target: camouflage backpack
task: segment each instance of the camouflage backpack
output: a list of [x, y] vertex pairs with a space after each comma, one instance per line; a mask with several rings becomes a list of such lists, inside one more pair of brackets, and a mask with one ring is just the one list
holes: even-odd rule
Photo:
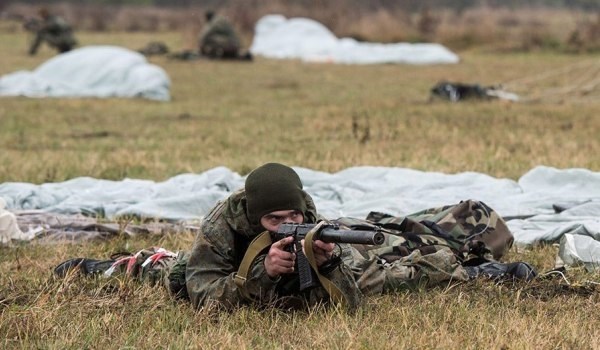
[[434, 253], [442, 247], [449, 247], [455, 254], [460, 261], [466, 261], [474, 258], [486, 260], [499, 260], [512, 246], [514, 238], [502, 218], [491, 208], [481, 201], [467, 200], [454, 205], [428, 209], [402, 217], [398, 217], [378, 212], [371, 212], [365, 220], [350, 218], [341, 218], [334, 221], [338, 224], [352, 228], [373, 225], [381, 227], [386, 235], [386, 243], [383, 247], [355, 246], [366, 257], [374, 254], [384, 258], [388, 261], [392, 261], [408, 255], [415, 249], [420, 250], [422, 254]]

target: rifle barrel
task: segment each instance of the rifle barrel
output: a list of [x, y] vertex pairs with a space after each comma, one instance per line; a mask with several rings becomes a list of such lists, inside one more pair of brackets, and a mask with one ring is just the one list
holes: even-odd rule
[[318, 239], [328, 243], [344, 243], [355, 244], [378, 245], [384, 244], [385, 238], [383, 233], [378, 231], [360, 230], [347, 230], [330, 228], [326, 228], [320, 231]]

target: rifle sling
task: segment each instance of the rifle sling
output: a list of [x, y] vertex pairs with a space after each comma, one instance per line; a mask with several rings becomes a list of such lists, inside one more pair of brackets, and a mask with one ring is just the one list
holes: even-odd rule
[[237, 286], [242, 291], [252, 264], [258, 255], [262, 253], [262, 251], [269, 247], [272, 243], [271, 237], [269, 231], [264, 231], [254, 239], [250, 244], [240, 264], [237, 272], [234, 277], [234, 281]]
[[319, 271], [314, 255], [313, 246], [313, 237], [316, 232], [318, 232], [319, 228], [323, 222], [321, 222], [306, 235], [304, 245], [304, 251], [305, 255], [318, 278], [322, 285], [330, 296], [333, 301], [337, 303], [344, 303], [345, 299], [343, 294], [341, 290], [333, 283], [326, 277], [322, 275]]

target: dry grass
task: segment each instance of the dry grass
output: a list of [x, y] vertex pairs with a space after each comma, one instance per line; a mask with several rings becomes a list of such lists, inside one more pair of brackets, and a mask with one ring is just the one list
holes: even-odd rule
[[[59, 245], [52, 248], [53, 254], [46, 254], [49, 248], [35, 245], [9, 250], [3, 249], [0, 261], [3, 271], [11, 271], [0, 278], [3, 287], [0, 291], [0, 331], [3, 348], [190, 348], [222, 349], [247, 348], [413, 348], [476, 349], [487, 348], [528, 349], [549, 349], [598, 348], [600, 331], [595, 326], [600, 319], [596, 311], [599, 301], [599, 287], [584, 280], [599, 277], [573, 272], [569, 277], [580, 284], [568, 285], [557, 278], [542, 280], [529, 284], [497, 284], [483, 280], [470, 283], [439, 287], [432, 290], [371, 298], [357, 314], [350, 314], [338, 309], [317, 307], [307, 312], [288, 312], [245, 308], [230, 314], [207, 309], [194, 313], [186, 303], [173, 301], [162, 288], [156, 288], [126, 280], [89, 280], [73, 275], [64, 280], [52, 279], [50, 268], [67, 257], [86, 255], [101, 257], [103, 251], [138, 248], [153, 244], [183, 248], [190, 244], [192, 236], [183, 235], [164, 239], [141, 239], [131, 242], [118, 240], [96, 245]], [[520, 257], [533, 262], [541, 269], [551, 268], [555, 247], [544, 247]]]
[[[537, 164], [599, 169], [599, 158], [592, 156], [599, 147], [598, 88], [583, 96], [579, 90], [554, 94], [556, 87], [565, 87], [599, 69], [596, 55], [494, 54], [477, 51], [463, 51], [461, 65], [427, 66], [385, 65], [361, 67], [305, 64], [294, 61], [279, 62], [258, 59], [253, 63], [181, 62], [159, 57], [151, 60], [166, 69], [172, 80], [172, 103], [157, 103], [140, 100], [120, 100], [68, 99], [46, 100], [16, 98], [4, 99], [0, 105], [1, 125], [0, 181], [20, 181], [35, 182], [60, 181], [82, 175], [113, 179], [139, 177], [160, 180], [184, 172], [200, 172], [222, 164], [243, 174], [268, 159], [334, 172], [358, 164], [406, 167], [445, 172], [472, 170], [503, 177], [517, 178]], [[442, 79], [487, 85], [503, 83], [523, 97], [541, 98], [527, 103], [479, 103], [463, 104], [429, 103], [429, 88]], [[31, 69], [54, 54], [45, 46], [38, 57], [24, 56], [26, 35], [2, 34], [0, 38], [7, 49], [0, 74], [20, 69]], [[114, 44], [136, 49], [155, 39], [161, 39], [173, 47], [179, 47], [184, 42], [178, 33], [152, 34], [118, 34], [80, 33], [81, 41], [90, 44]], [[564, 69], [580, 63], [588, 70]], [[549, 74], [547, 79], [535, 80]]]
[[[587, 95], [563, 92], [526, 103], [428, 103], [429, 89], [440, 79], [489, 84], [512, 82], [512, 88], [524, 96], [546, 92], [583, 77], [573, 63], [599, 62], [594, 55], [529, 54], [493, 54], [482, 50], [461, 51], [462, 63], [450, 66], [338, 66], [258, 59], [254, 63], [176, 62], [159, 57], [151, 59], [169, 73], [173, 82], [171, 103], [158, 103], [141, 100], [49, 99], [2, 98], [0, 105], [0, 181], [48, 182], [84, 176], [113, 179], [128, 177], [162, 180], [183, 172], [200, 172], [221, 164], [243, 174], [265, 161], [278, 161], [325, 171], [335, 171], [354, 165], [396, 166], [451, 173], [471, 170], [514, 179], [540, 163], [561, 168], [581, 167], [600, 172], [600, 127], [598, 89]], [[600, 276], [575, 270], [568, 274], [570, 286], [560, 278], [542, 280], [532, 285], [496, 285], [488, 281], [446, 286], [429, 291], [372, 298], [358, 314], [350, 315], [341, 310], [317, 308], [306, 313], [245, 309], [229, 314], [205, 310], [195, 313], [186, 304], [171, 300], [162, 289], [116, 280], [52, 279], [51, 270], [57, 263], [74, 256], [107, 257], [112, 252], [160, 245], [174, 250], [190, 248], [193, 237], [189, 234], [158, 237], [118, 238], [105, 242], [45, 246], [34, 244], [0, 249], [0, 347], [9, 348], [347, 348], [550, 349], [599, 348], [598, 287]], [[22, 33], [1, 33], [0, 74], [33, 68], [54, 54], [45, 47], [36, 58], [25, 56], [26, 36]], [[87, 44], [116, 44], [135, 49], [156, 38], [178, 49], [185, 41], [180, 32], [140, 33], [81, 33], [80, 40]], [[553, 267], [557, 247], [548, 246], [522, 252], [512, 251], [506, 260], [528, 260], [542, 272]], [[535, 79], [562, 70], [546, 79]]]

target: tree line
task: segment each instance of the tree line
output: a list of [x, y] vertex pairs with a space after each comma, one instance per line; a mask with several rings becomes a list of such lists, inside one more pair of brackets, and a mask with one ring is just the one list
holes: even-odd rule
[[[480, 6], [515, 8], [530, 7], [568, 8], [590, 10], [600, 10], [600, 0], [406, 0], [402, 1], [392, 0], [336, 0], [335, 5], [363, 8], [372, 10], [386, 8], [400, 9], [411, 12], [422, 10], [424, 7], [433, 8], [442, 8], [451, 9], [459, 12], [469, 8]], [[26, 0], [19, 3], [38, 4], [72, 3], [96, 5], [140, 5], [164, 7], [178, 7], [197, 6], [219, 8], [235, 4], [237, 2], [265, 4], [269, 2], [278, 3], [284, 2], [298, 6], [327, 6], [326, 3], [331, 3], [331, 0], [48, 0], [42, 1]], [[15, 1], [7, 0], [5, 5]]]

